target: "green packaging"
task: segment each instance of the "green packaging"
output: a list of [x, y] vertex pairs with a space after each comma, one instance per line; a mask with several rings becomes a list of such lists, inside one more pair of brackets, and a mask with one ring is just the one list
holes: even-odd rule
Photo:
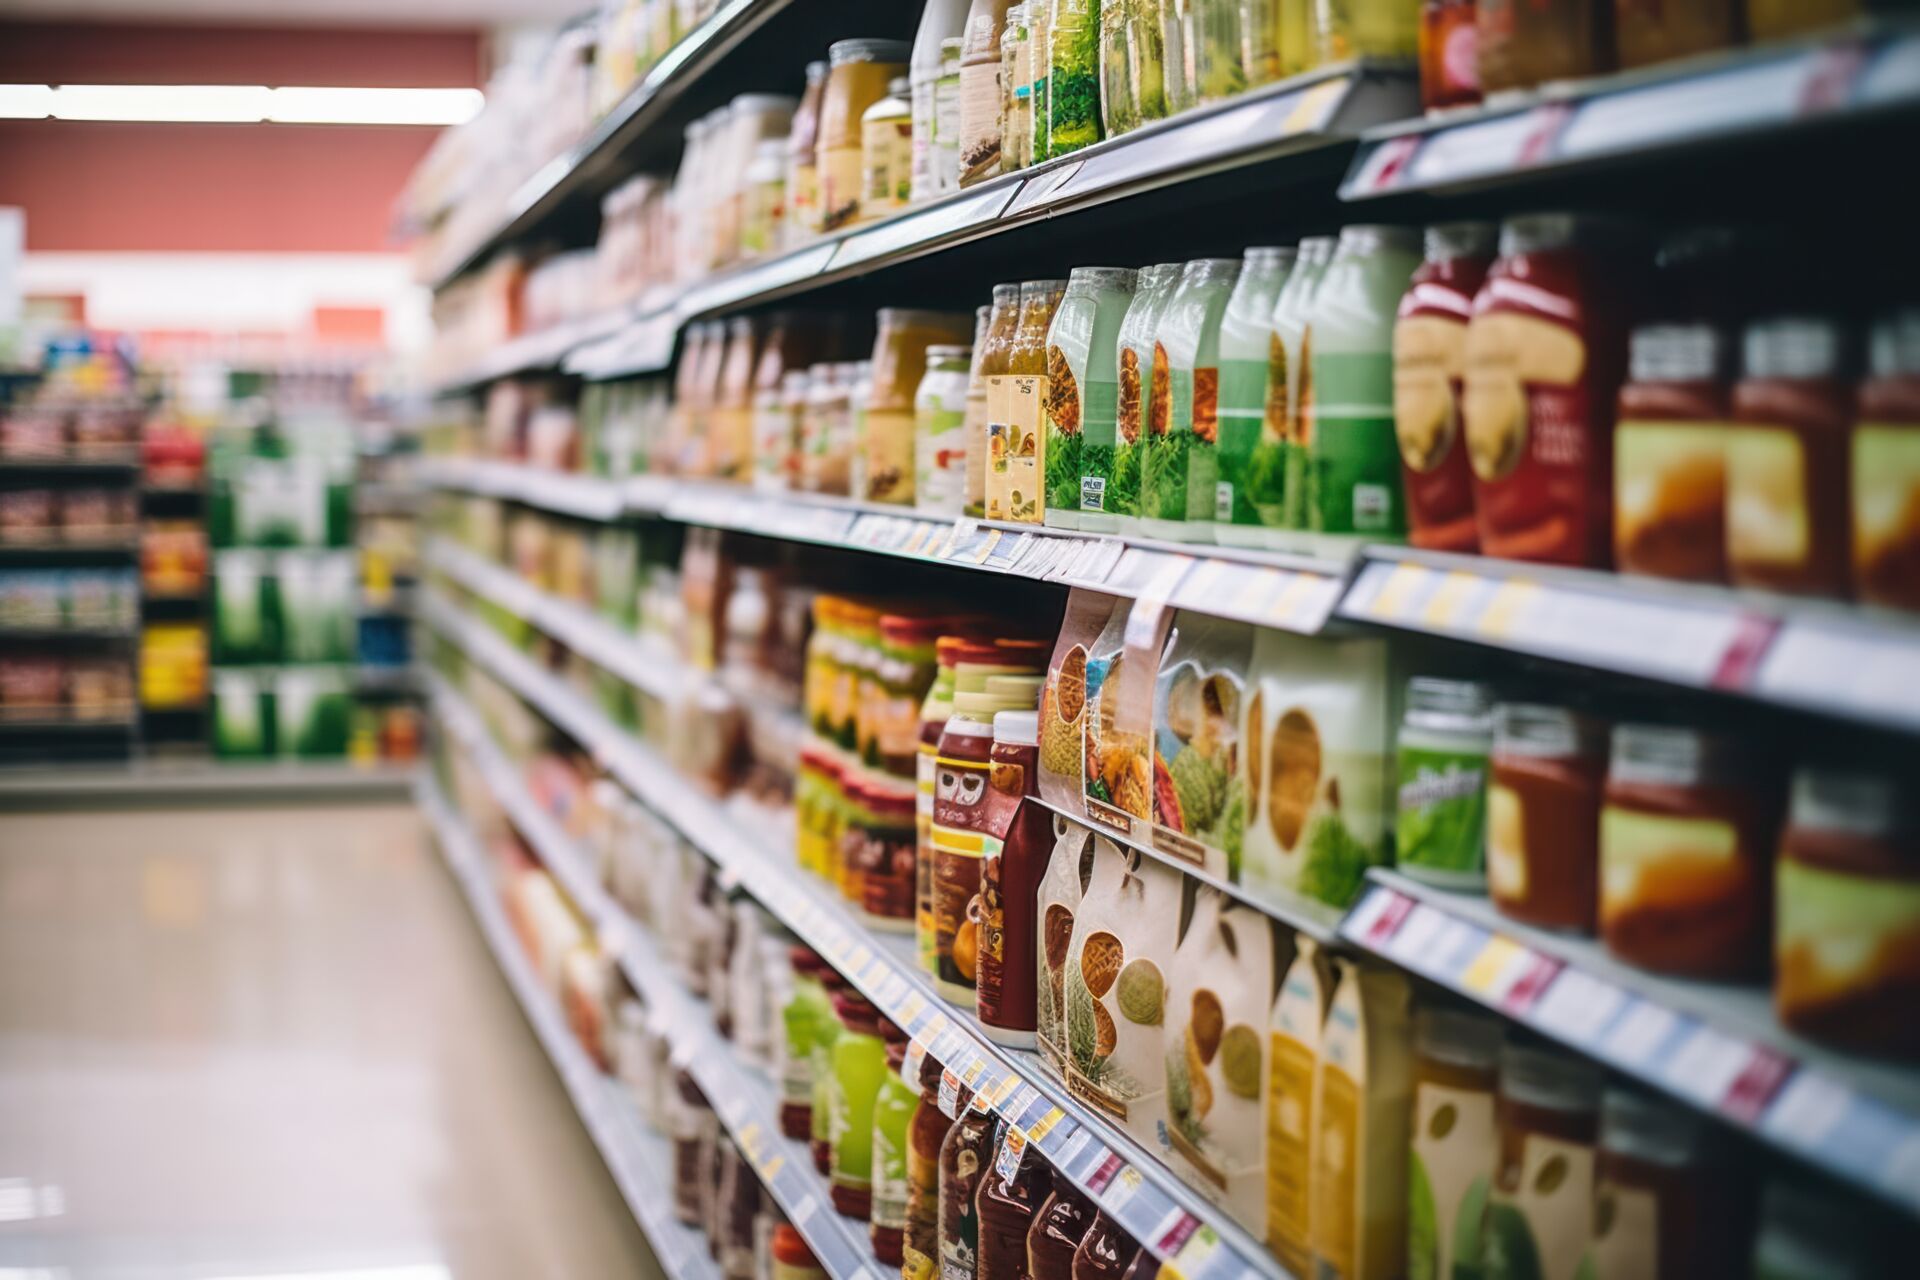
[[1068, 154], [1102, 139], [1102, 111], [1100, 97], [1100, 0], [1042, 0], [1053, 7], [1047, 42], [1048, 71], [1044, 97], [1035, 98], [1036, 123], [1043, 114], [1048, 122], [1045, 150], [1036, 142], [1035, 161]]
[[1120, 324], [1116, 341], [1116, 410], [1113, 431], [1103, 431], [1103, 424], [1088, 420], [1083, 440], [1079, 528], [1090, 531], [1117, 532], [1131, 527], [1140, 515], [1141, 463], [1145, 448], [1153, 361], [1153, 335], [1179, 276], [1180, 265], [1168, 263], [1147, 267], [1139, 272], [1134, 293]]
[[[1220, 322], [1242, 266], [1239, 259], [1198, 259], [1184, 265], [1178, 286], [1157, 329], [1154, 354], [1155, 384], [1147, 449], [1142, 472], [1142, 523], [1146, 532], [1157, 538], [1188, 541], [1210, 538], [1218, 473], [1217, 444]], [[1166, 370], [1166, 396], [1162, 404], [1158, 381], [1162, 367]]]
[[1280, 441], [1280, 501], [1277, 511], [1257, 502], [1268, 549], [1298, 549], [1298, 540], [1279, 530], [1303, 530], [1308, 527], [1307, 502], [1308, 405], [1311, 401], [1310, 362], [1307, 358], [1309, 314], [1337, 244], [1333, 237], [1307, 237], [1300, 242], [1294, 270], [1276, 298], [1269, 342], [1268, 398], [1262, 436]]
[[1079, 529], [1083, 509], [1098, 511], [1104, 486], [1086, 486], [1086, 448], [1095, 439], [1110, 458], [1117, 414], [1117, 345], [1120, 328], [1133, 297], [1138, 273], [1131, 269], [1112, 267], [1080, 267], [1071, 271], [1065, 296], [1056, 311], [1047, 336], [1048, 393], [1045, 405], [1046, 525]]
[[1402, 871], [1410, 877], [1449, 888], [1476, 889], [1485, 887], [1487, 786], [1493, 730], [1491, 690], [1482, 683], [1417, 676], [1409, 681], [1404, 719], [1398, 735], [1396, 795], [1397, 858]]
[[1290, 247], [1248, 248], [1241, 272], [1222, 318], [1219, 343], [1220, 361], [1218, 467], [1213, 516], [1215, 542], [1248, 548], [1263, 546], [1263, 510], [1278, 524], [1283, 493], [1284, 461], [1277, 432], [1269, 433], [1266, 428], [1274, 307], [1294, 267], [1298, 251]]

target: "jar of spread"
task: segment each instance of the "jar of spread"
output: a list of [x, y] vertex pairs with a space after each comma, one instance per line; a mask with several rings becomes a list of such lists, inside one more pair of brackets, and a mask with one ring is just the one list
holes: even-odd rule
[[862, 847], [855, 857], [857, 865], [855, 877], [861, 888], [860, 919], [875, 931], [905, 933], [914, 928], [915, 902], [915, 785], [912, 781], [870, 777], [866, 790], [866, 814], [870, 824], [860, 832]]
[[1869, 377], [1859, 389], [1857, 422], [1852, 434], [1852, 555], [1854, 592], [1862, 601], [1920, 611], [1920, 309], [1909, 309], [1890, 317], [1874, 328]]
[[969, 1011], [974, 1004], [980, 944], [980, 882], [984, 852], [984, 807], [989, 786], [993, 726], [955, 713], [942, 732], [936, 759], [936, 785], [930, 837], [933, 855], [932, 880], [936, 951], [935, 981], [941, 995]]
[[917, 1078], [911, 1085], [901, 1077], [907, 1049], [907, 1037], [897, 1026], [883, 1019], [881, 1029], [886, 1048], [886, 1069], [874, 1105], [872, 1176], [873, 1180], [869, 1232], [876, 1259], [891, 1267], [903, 1266], [909, 1190], [908, 1158], [912, 1120], [921, 1103]]
[[906, 1225], [902, 1253], [902, 1280], [932, 1280], [939, 1272], [940, 1159], [942, 1144], [954, 1121], [939, 1106], [944, 1068], [929, 1054], [921, 1057], [918, 1075], [919, 1101], [911, 1119], [908, 1132]]
[[1595, 929], [1599, 881], [1599, 844], [1601, 796], [1607, 768], [1605, 727], [1569, 708], [1541, 704], [1503, 703], [1496, 706], [1488, 804], [1487, 851], [1489, 885], [1494, 905], [1505, 915], [1534, 926], [1591, 933]]
[[1076, 1250], [1072, 1261], [1070, 1280], [1116, 1280], [1121, 1277], [1133, 1260], [1137, 1247], [1130, 1237], [1103, 1212], [1098, 1212]]
[[1728, 403], [1718, 331], [1708, 322], [1646, 324], [1635, 329], [1630, 340], [1630, 381], [1620, 389], [1615, 446], [1615, 567], [1622, 572], [1709, 582], [1726, 581], [1726, 460]]
[[1062, 1172], [1049, 1166], [1045, 1171], [1052, 1191], [1034, 1216], [1027, 1238], [1027, 1275], [1030, 1280], [1070, 1280], [1074, 1254], [1091, 1226], [1095, 1211]]
[[1011, 1121], [999, 1124], [991, 1150], [993, 1163], [982, 1171], [976, 1195], [976, 1215], [980, 1226], [976, 1268], [978, 1277], [1028, 1277], [1027, 1239], [1036, 1211], [1044, 1197], [1044, 1168], [1041, 1158]]
[[[972, 353], [971, 346], [940, 344], [927, 347], [927, 369], [917, 389], [914, 404], [914, 505], [919, 511], [948, 516], [960, 516], [965, 506], [966, 454], [965, 413]], [[984, 325], [986, 308], [982, 308], [980, 320]]]
[[1474, 300], [1494, 259], [1495, 227], [1485, 222], [1458, 222], [1428, 227], [1425, 236], [1425, 256], [1400, 302], [1393, 332], [1394, 411], [1411, 544], [1432, 550], [1470, 552], [1478, 549], [1472, 472], [1462, 431], [1460, 403], [1463, 383], [1466, 337]]
[[1503, 1046], [1495, 1111], [1499, 1145], [1498, 1164], [1490, 1192], [1481, 1248], [1508, 1258], [1527, 1251], [1537, 1258], [1537, 1275], [1553, 1278], [1575, 1277], [1591, 1237], [1602, 1071], [1590, 1062], [1545, 1049], [1512, 1043]]
[[871, 1003], [849, 988], [835, 996], [835, 1009], [842, 1031], [832, 1047], [829, 1094], [830, 1196], [835, 1210], [844, 1216], [866, 1221], [871, 1218], [875, 1104], [886, 1069], [886, 1050], [879, 1035], [880, 1015]]
[[869, 107], [862, 116], [862, 181], [860, 221], [884, 217], [906, 208], [910, 199], [913, 154], [912, 119], [909, 79], [902, 76], [890, 82], [887, 96]]
[[1567, 214], [1542, 214], [1510, 219], [1501, 226], [1500, 253], [1474, 303], [1466, 340], [1463, 411], [1482, 553], [1497, 557], [1588, 566], [1605, 566], [1611, 550], [1612, 434], [1618, 391], [1625, 365], [1626, 335], [1618, 286], [1619, 256], [1603, 252], [1601, 225]]
[[1612, 68], [1611, 0], [1478, 0], [1478, 58], [1481, 87], [1487, 95], [1601, 73]]
[[1725, 1269], [1740, 1247], [1740, 1219], [1732, 1193], [1732, 1171], [1715, 1169], [1709, 1130], [1700, 1114], [1668, 1104], [1636, 1091], [1611, 1087], [1604, 1093], [1599, 1133], [1593, 1239], [1589, 1254], [1595, 1280], [1681, 1280]]
[[964, 29], [960, 74], [960, 151], [959, 186], [966, 187], [1001, 173], [1002, 162], [1003, 118], [1003, 35], [1011, 0], [971, 0]]
[[1731, 48], [1741, 41], [1741, 0], [1689, 0], [1678, 4], [1660, 0], [1614, 0], [1614, 38], [1618, 65], [1624, 69]]
[[1038, 800], [1038, 716], [1034, 710], [1008, 710], [994, 715], [989, 792], [984, 803], [986, 836], [981, 878], [980, 935], [977, 1002], [981, 1031], [997, 1044], [1033, 1048], [1037, 1013], [1036, 900], [1052, 847], [1050, 815]]
[[1748, 34], [1756, 42], [1785, 38], [1822, 30], [1849, 22], [1863, 16], [1869, 7], [1865, 0], [1744, 0]]
[[709, 419], [710, 451], [713, 475], [725, 479], [745, 479], [751, 464], [752, 451], [751, 418], [753, 377], [757, 356], [755, 323], [749, 317], [735, 317], [728, 325], [717, 393]]
[[1477, 104], [1481, 99], [1478, 45], [1477, 9], [1475, 0], [1424, 0], [1421, 11], [1418, 49], [1422, 108], [1428, 111]]
[[827, 62], [816, 61], [807, 63], [805, 88], [792, 120], [787, 147], [786, 195], [788, 214], [782, 223], [782, 248], [794, 248], [822, 232], [818, 158], [817, 154], [822, 105], [830, 69]]
[[1744, 374], [1732, 390], [1732, 427], [1727, 449], [1727, 549], [1731, 580], [1737, 585], [1806, 594], [1843, 595], [1850, 583], [1848, 430], [1854, 418], [1854, 397], [1843, 377], [1844, 339], [1838, 322], [1824, 317], [1782, 317], [1750, 323], [1743, 338]]
[[1457, 1238], [1480, 1227], [1466, 1207], [1472, 1197], [1481, 1196], [1492, 1181], [1498, 1164], [1498, 1133], [1495, 1110], [1503, 1027], [1497, 1018], [1445, 1007], [1420, 1008], [1415, 1017], [1411, 1198], [1408, 1275], [1450, 1279], [1479, 1261], [1473, 1240]]
[[1766, 863], [1776, 835], [1772, 780], [1730, 741], [1694, 729], [1645, 724], [1616, 725], [1600, 823], [1600, 926], [1609, 950], [1623, 961], [1657, 971], [1702, 978], [1738, 978], [1760, 971], [1765, 952], [1771, 877]]
[[976, 1264], [980, 1233], [976, 1209], [977, 1184], [990, 1165], [995, 1124], [993, 1114], [983, 1101], [960, 1086], [954, 1100], [955, 1120], [942, 1142], [939, 1164], [939, 1273], [943, 1280], [970, 1280], [979, 1275]]
[[1775, 1004], [1782, 1023], [1810, 1037], [1859, 1051], [1920, 1060], [1920, 1028], [1912, 1015], [1920, 989], [1920, 816], [1910, 798], [1914, 790], [1889, 776], [1803, 767], [1794, 774], [1788, 823], [1781, 840], [1776, 870]]
[[985, 516], [986, 485], [989, 463], [990, 386], [993, 378], [1009, 373], [1011, 354], [1018, 326], [1021, 290], [1018, 284], [994, 285], [985, 341], [976, 342], [963, 427], [967, 452], [965, 515]]
[[877, 335], [873, 350], [871, 387], [866, 401], [864, 491], [857, 496], [869, 502], [910, 505], [914, 500], [915, 446], [915, 394], [926, 372], [928, 348], [937, 343], [963, 342], [971, 320], [966, 314], [884, 307], [877, 314]]
[[887, 96], [891, 81], [905, 76], [910, 49], [905, 41], [882, 39], [846, 39], [829, 45], [829, 72], [821, 102], [816, 151], [821, 197], [821, 229], [829, 232], [851, 225], [861, 219], [862, 119], [868, 109]]
[[1479, 889], [1485, 886], [1485, 827], [1488, 757], [1492, 742], [1492, 689], [1483, 683], [1416, 676], [1408, 682], [1405, 715], [1398, 734], [1397, 863], [1403, 873], [1417, 880], [1456, 889]]
[[826, 1274], [796, 1229], [788, 1224], [783, 1223], [774, 1227], [770, 1249], [772, 1260], [772, 1280], [826, 1280]]

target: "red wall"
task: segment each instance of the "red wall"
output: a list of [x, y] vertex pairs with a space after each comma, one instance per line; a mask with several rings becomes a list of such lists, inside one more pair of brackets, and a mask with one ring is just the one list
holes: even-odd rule
[[[147, 124], [50, 121], [0, 121], [0, 203], [27, 209], [27, 249], [34, 251], [373, 251], [396, 248], [389, 236], [394, 203], [409, 175], [438, 131], [405, 127]], [[483, 48], [477, 32], [0, 23], [0, 83], [222, 83], [440, 87], [477, 85]]]

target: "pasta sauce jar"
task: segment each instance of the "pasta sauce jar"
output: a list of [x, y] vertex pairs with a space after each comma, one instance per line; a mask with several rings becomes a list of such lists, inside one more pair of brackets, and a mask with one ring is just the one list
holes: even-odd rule
[[1595, 928], [1599, 875], [1600, 800], [1606, 771], [1606, 741], [1602, 726], [1566, 707], [1505, 702], [1495, 707], [1487, 822], [1488, 881], [1494, 903], [1503, 914], [1535, 926], [1591, 933]]

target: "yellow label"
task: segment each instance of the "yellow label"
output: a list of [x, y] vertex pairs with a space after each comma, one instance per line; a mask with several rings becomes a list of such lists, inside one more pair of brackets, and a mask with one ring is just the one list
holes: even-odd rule
[[1524, 902], [1528, 895], [1529, 880], [1524, 835], [1524, 804], [1520, 793], [1509, 787], [1491, 783], [1487, 790], [1487, 818], [1486, 837], [1488, 882], [1495, 898], [1511, 902]]
[[1671, 908], [1714, 904], [1730, 889], [1737, 889], [1744, 873], [1738, 862], [1738, 837], [1735, 828], [1724, 820], [1643, 813], [1610, 806], [1602, 809], [1600, 831], [1601, 905], [1603, 918], [1637, 906], [1654, 905]]
[[1804, 452], [1800, 438], [1791, 428], [1742, 425], [1729, 430], [1726, 467], [1728, 556], [1733, 564], [1792, 568], [1803, 564], [1810, 550], [1810, 504]]
[[865, 416], [864, 450], [865, 454], [865, 492], [860, 496], [866, 501], [909, 505], [914, 499], [914, 414], [910, 411], [879, 410], [869, 409]]
[[1725, 523], [1727, 425], [1720, 423], [1629, 421], [1620, 423], [1615, 435], [1615, 487], [1616, 551], [1627, 564], [1657, 565], [1662, 548], [1677, 540], [1718, 542]]
[[989, 379], [988, 462], [986, 480], [986, 513], [988, 519], [1039, 524], [1043, 517], [1044, 434], [1041, 417], [1049, 380], [1043, 375], [996, 375]]
[[1271, 1036], [1270, 1089], [1268, 1104], [1268, 1164], [1267, 1171], [1268, 1239], [1271, 1248], [1294, 1274], [1305, 1274], [1308, 1247], [1312, 1095], [1315, 1049], [1296, 1039], [1276, 1032]]
[[1893, 598], [1896, 602], [1910, 604], [1920, 593], [1920, 581], [1915, 581], [1915, 566], [1920, 564], [1920, 427], [1861, 423], [1853, 432], [1852, 469], [1855, 574], [1863, 595], [1871, 599]]
[[821, 222], [823, 229], [830, 232], [851, 225], [860, 220], [860, 202], [862, 159], [861, 147], [855, 146], [824, 149], [820, 171]]

